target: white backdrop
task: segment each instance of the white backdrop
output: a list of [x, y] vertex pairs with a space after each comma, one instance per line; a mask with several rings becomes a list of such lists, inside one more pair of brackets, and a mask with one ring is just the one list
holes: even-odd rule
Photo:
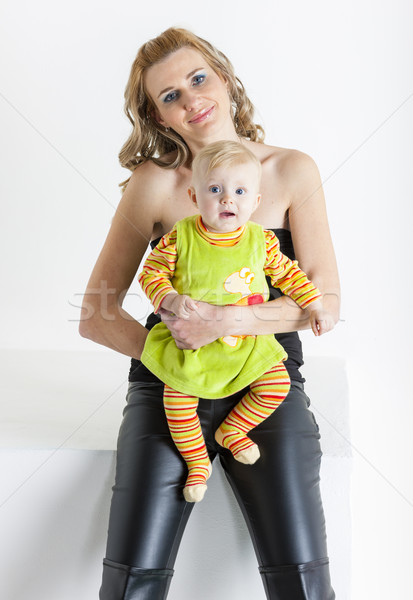
[[[412, 283], [408, 271], [411, 255], [413, 132], [413, 45], [411, 31], [413, 8], [409, 0], [357, 1], [306, 0], [239, 2], [210, 1], [196, 5], [178, 0], [144, 4], [136, 1], [76, 0], [69, 2], [3, 0], [0, 23], [1, 78], [0, 89], [1, 140], [1, 243], [3, 292], [0, 298], [2, 319], [0, 347], [89, 351], [97, 346], [77, 336], [77, 323], [82, 294], [120, 197], [117, 184], [128, 176], [118, 165], [117, 154], [130, 129], [123, 111], [123, 93], [132, 61], [140, 44], [172, 25], [187, 27], [213, 43], [230, 57], [256, 108], [258, 120], [266, 127], [267, 143], [304, 150], [316, 160], [323, 179], [343, 290], [342, 321], [333, 333], [318, 340], [306, 332], [302, 337], [307, 355], [328, 355], [346, 358], [349, 373], [352, 440], [355, 463], [352, 494], [353, 512], [353, 599], [405, 597], [409, 588], [413, 505], [411, 411], [412, 394], [407, 385], [410, 370], [411, 302]], [[127, 309], [137, 318], [144, 319], [148, 308], [134, 285], [127, 300]]]

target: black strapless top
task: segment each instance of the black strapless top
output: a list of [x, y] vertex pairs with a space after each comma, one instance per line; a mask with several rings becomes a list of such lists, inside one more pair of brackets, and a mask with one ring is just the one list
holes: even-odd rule
[[[284, 363], [292, 380], [303, 382], [305, 381], [300, 372], [299, 369], [303, 364], [302, 345], [297, 332], [291, 332], [287, 333], [279, 334], [274, 335], [277, 340], [284, 348], [288, 354], [288, 358]], [[148, 381], [158, 381], [157, 377], [150, 372], [139, 360], [132, 358], [129, 374], [129, 382]], [[279, 239], [281, 252], [294, 261], [295, 255], [290, 231], [283, 229], [274, 229], [272, 230]], [[149, 330], [160, 321], [160, 316], [151, 313], [147, 319], [145, 327]], [[283, 295], [279, 289], [273, 287], [268, 276], [267, 278], [270, 295], [269, 300], [277, 298]], [[161, 238], [151, 241], [152, 250], [158, 244]]]

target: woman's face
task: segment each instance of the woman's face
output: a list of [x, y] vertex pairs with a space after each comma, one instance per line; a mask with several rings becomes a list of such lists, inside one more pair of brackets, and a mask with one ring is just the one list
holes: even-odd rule
[[186, 47], [178, 50], [170, 55], [165, 59], [149, 68], [145, 75], [145, 82], [146, 88], [156, 107], [156, 113], [155, 117], [161, 125], [172, 129], [183, 137], [189, 146], [206, 143], [218, 139], [230, 139], [234, 137], [235, 131], [231, 116], [231, 104], [226, 83], [208, 64], [202, 54], [192, 48]]

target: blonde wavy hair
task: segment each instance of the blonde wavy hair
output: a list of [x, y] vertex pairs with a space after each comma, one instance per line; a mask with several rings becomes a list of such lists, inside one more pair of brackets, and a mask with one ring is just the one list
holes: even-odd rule
[[[138, 165], [150, 160], [165, 168], [176, 168], [186, 163], [190, 155], [189, 149], [183, 138], [173, 130], [166, 131], [154, 118], [155, 105], [145, 89], [144, 76], [147, 69], [172, 53], [184, 47], [190, 47], [201, 53], [211, 68], [228, 82], [228, 89], [231, 97], [233, 109], [233, 121], [238, 136], [257, 142], [264, 142], [264, 129], [253, 122], [254, 108], [245, 91], [243, 84], [235, 75], [232, 64], [225, 55], [208, 42], [185, 29], [177, 28], [169, 28], [160, 35], [141, 46], [133, 63], [125, 92], [125, 101], [124, 110], [133, 127], [131, 134], [119, 153], [120, 164], [133, 172]], [[119, 185], [125, 190], [128, 179]]]

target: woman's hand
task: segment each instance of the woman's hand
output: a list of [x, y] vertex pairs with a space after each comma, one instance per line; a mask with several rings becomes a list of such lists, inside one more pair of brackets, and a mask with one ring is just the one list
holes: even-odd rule
[[212, 305], [204, 302], [197, 301], [198, 309], [191, 312], [188, 318], [184, 319], [177, 317], [161, 307], [158, 312], [162, 320], [170, 331], [179, 349], [197, 349], [227, 334], [225, 330], [224, 315], [225, 307]]

